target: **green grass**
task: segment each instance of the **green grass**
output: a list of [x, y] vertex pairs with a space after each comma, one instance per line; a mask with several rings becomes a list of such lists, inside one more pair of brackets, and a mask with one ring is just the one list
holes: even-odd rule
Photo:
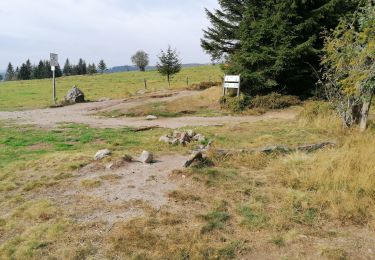
[[[62, 101], [67, 92], [73, 85], [77, 85], [85, 94], [87, 100], [97, 100], [104, 97], [116, 99], [128, 97], [134, 95], [138, 91], [144, 89], [144, 79], [148, 79], [148, 91], [154, 91], [169, 88], [165, 78], [159, 75], [157, 71], [148, 71], [144, 72], [128, 72], [109, 74], [104, 74], [64, 77], [58, 78], [56, 82], [57, 86], [57, 98]], [[7, 110], [19, 110], [44, 107], [51, 105], [51, 79], [45, 79], [43, 80], [17, 81], [5, 82], [0, 83], [0, 111]], [[189, 77], [189, 84], [198, 83], [202, 81], [208, 81], [209, 77], [214, 81], [221, 81], [222, 72], [218, 66], [203, 66], [197, 67], [183, 68], [181, 72], [174, 77], [171, 84], [171, 88], [176, 89], [186, 88], [186, 78]]]

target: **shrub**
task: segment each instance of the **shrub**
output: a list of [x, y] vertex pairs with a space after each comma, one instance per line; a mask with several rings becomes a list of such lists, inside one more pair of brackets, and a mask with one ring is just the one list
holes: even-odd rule
[[249, 98], [248, 97], [244, 95], [240, 95], [239, 97], [235, 97], [225, 96], [221, 97], [219, 101], [220, 102], [221, 108], [230, 110], [233, 112], [240, 112], [244, 110], [248, 107], [249, 102]]
[[301, 100], [296, 96], [284, 95], [277, 93], [270, 93], [272, 94], [261, 96], [256, 96], [251, 99], [250, 104], [250, 108], [255, 108], [274, 109], [279, 109], [286, 108], [292, 106], [301, 104]]
[[197, 90], [203, 90], [216, 86], [220, 86], [221, 84], [221, 82], [214, 82], [210, 81], [208, 82], [201, 82], [197, 84], [192, 84], [190, 88], [188, 89]]

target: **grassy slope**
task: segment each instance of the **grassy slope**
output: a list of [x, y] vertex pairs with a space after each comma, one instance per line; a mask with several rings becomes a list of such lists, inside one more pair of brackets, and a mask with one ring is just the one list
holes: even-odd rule
[[[63, 77], [57, 79], [57, 96], [60, 101], [73, 85], [77, 85], [86, 95], [86, 98], [90, 100], [96, 100], [103, 97], [114, 98], [124, 98], [133, 95], [139, 90], [144, 89], [144, 79], [146, 78], [148, 82], [148, 89], [152, 91], [155, 90], [165, 89], [168, 85], [164, 77], [160, 76], [156, 71], [149, 71], [145, 72], [129, 72], [88, 76], [90, 75], [80, 76]], [[43, 80], [19, 81], [0, 83], [0, 110], [14, 110], [44, 107], [50, 105], [52, 96], [50, 78]], [[204, 66], [198, 67], [185, 68], [178, 74], [174, 78], [171, 85], [172, 88], [186, 88], [186, 78], [189, 77], [189, 84], [197, 83], [210, 80], [219, 81], [222, 74], [219, 66]]]
[[[115, 159], [124, 153], [137, 154], [143, 149], [149, 149], [159, 154], [169, 152], [186, 153], [191, 147], [170, 146], [158, 143], [158, 137], [168, 131], [164, 129], [135, 133], [128, 129], [94, 129], [79, 125], [64, 125], [54, 131], [4, 125], [0, 129], [0, 245], [0, 259], [38, 259], [49, 256], [73, 259], [94, 258], [151, 259], [228, 259], [236, 257], [248, 259], [261, 259], [265, 257], [296, 259], [311, 256], [344, 259], [367, 254], [372, 245], [366, 244], [366, 237], [356, 238], [357, 233], [361, 235], [359, 228], [352, 232], [349, 227], [375, 227], [375, 211], [374, 202], [375, 186], [373, 157], [375, 144], [374, 127], [363, 135], [340, 130], [340, 123], [322, 107], [321, 112], [314, 106], [307, 108], [300, 119], [293, 121], [269, 121], [220, 127], [201, 127], [196, 130], [215, 140], [215, 146], [233, 149], [263, 146], [267, 144], [286, 144], [291, 146], [324, 140], [336, 140], [339, 148], [325, 150], [310, 154], [294, 153], [285, 156], [277, 155], [246, 154], [225, 158], [212, 157], [213, 166], [200, 166], [184, 171], [174, 173], [174, 178], [183, 179], [186, 175], [186, 184], [169, 194], [172, 209], [164, 208], [158, 211], [145, 207], [146, 215], [128, 222], [120, 220], [111, 230], [101, 221], [78, 222], [73, 219], [77, 208], [69, 203], [63, 206], [50, 199], [43, 199], [46, 192], [63, 190], [74, 182], [78, 169], [92, 161], [92, 156], [97, 149], [107, 147], [113, 150]], [[99, 199], [92, 201], [79, 201], [79, 211], [90, 212], [106, 207], [106, 202]], [[104, 179], [94, 183], [82, 183], [83, 187], [95, 189]], [[255, 255], [265, 251], [268, 255]]]

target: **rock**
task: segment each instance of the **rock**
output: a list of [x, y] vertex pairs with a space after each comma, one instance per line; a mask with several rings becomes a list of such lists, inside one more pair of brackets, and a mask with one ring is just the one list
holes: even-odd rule
[[154, 120], [158, 119], [158, 117], [153, 115], [148, 115], [146, 118], [146, 120]]
[[159, 142], [170, 143], [171, 139], [166, 135], [163, 136], [159, 138]]
[[170, 139], [169, 143], [173, 145], [177, 145], [179, 143], [179, 139], [175, 138], [171, 138], [173, 139]]
[[196, 134], [197, 133], [193, 130], [189, 130], [186, 132], [190, 139], [192, 139]]
[[257, 152], [269, 154], [270, 153], [276, 152], [283, 153], [288, 153], [292, 151], [287, 147], [286, 146], [274, 145], [275, 146], [270, 146], [259, 148], [255, 150]]
[[180, 137], [178, 139], [179, 143], [185, 146], [186, 144], [190, 142], [190, 138], [187, 133], [181, 133]]
[[111, 151], [107, 149], [102, 149], [104, 150], [100, 150], [95, 154], [94, 159], [96, 160], [100, 160], [111, 155]]
[[153, 154], [147, 151], [143, 151], [139, 159], [140, 162], [145, 163], [152, 163], [153, 161]]
[[66, 101], [70, 103], [78, 103], [85, 102], [85, 97], [83, 92], [75, 86], [72, 87], [72, 88], [67, 94], [65, 98]]
[[114, 165], [114, 163], [110, 163], [106, 165], [106, 170], [112, 170], [112, 169]]
[[312, 152], [317, 150], [322, 149], [326, 147], [335, 147], [336, 145], [336, 143], [332, 142], [321, 142], [323, 143], [311, 144], [302, 145], [298, 147], [297, 146], [297, 151], [308, 152]]
[[199, 152], [193, 152], [192, 154], [186, 162], [185, 161], [184, 167], [186, 168], [193, 164], [194, 162], [198, 160], [202, 160], [203, 159], [203, 155], [202, 152], [198, 151]]
[[201, 134], [197, 134], [191, 139], [194, 141], [196, 141], [201, 142], [206, 140], [205, 136], [204, 136]]

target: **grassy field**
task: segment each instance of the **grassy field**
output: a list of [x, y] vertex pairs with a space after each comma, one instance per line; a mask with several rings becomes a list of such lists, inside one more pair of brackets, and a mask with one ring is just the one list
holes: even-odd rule
[[[340, 123], [324, 103], [308, 103], [298, 118], [292, 121], [274, 120], [217, 127], [199, 127], [195, 130], [214, 140], [215, 147], [232, 149], [251, 148], [274, 144], [288, 145], [293, 147], [299, 144], [330, 140], [337, 142], [337, 147], [312, 153], [270, 154], [240, 154], [227, 157], [210, 156], [211, 164], [197, 165], [190, 169], [174, 172], [172, 178], [185, 180], [184, 184], [168, 194], [170, 200], [169, 206], [156, 210], [142, 204], [145, 215], [127, 221], [119, 220], [111, 228], [102, 220], [77, 221], [77, 212], [89, 214], [98, 210], [114, 211], [118, 208], [109, 208], [108, 203], [100, 198], [86, 197], [67, 203], [58, 198], [60, 193], [77, 185], [82, 189], [94, 190], [105, 182], [116, 181], [116, 176], [107, 175], [95, 180], [84, 180], [77, 184], [80, 169], [93, 162], [92, 156], [98, 149], [106, 147], [114, 151], [114, 156], [102, 163], [107, 163], [128, 153], [134, 155], [146, 148], [158, 154], [171, 153], [186, 153], [194, 147], [169, 146], [158, 142], [158, 138], [170, 130], [162, 129], [135, 133], [130, 129], [96, 129], [81, 125], [63, 125], [53, 130], [42, 130], [32, 126], [20, 127], [6, 123], [0, 124], [0, 259], [234, 259], [262, 259], [266, 257], [276, 259], [288, 259], [315, 258], [332, 259], [371, 258], [374, 238], [370, 231], [375, 227], [375, 206], [374, 202], [375, 186], [373, 157], [375, 144], [375, 132], [373, 124], [363, 136], [355, 132], [341, 130]], [[121, 205], [120, 210], [130, 205]]]
[[[104, 97], [116, 99], [129, 97], [144, 89], [144, 79], [147, 79], [149, 91], [155, 91], [168, 88], [168, 84], [165, 78], [161, 76], [155, 71], [148, 71], [144, 72], [127, 72], [111, 74], [103, 74], [79, 76], [63, 77], [57, 79], [57, 98], [62, 101], [67, 92], [73, 85], [77, 85], [86, 95], [86, 99], [91, 100], [97, 100]], [[52, 86], [51, 79], [43, 80], [20, 81], [4, 82], [0, 82], [0, 110], [18, 110], [45, 107], [51, 105], [52, 95]], [[174, 77], [171, 83], [171, 88], [176, 89], [187, 88], [187, 76], [189, 79], [189, 85], [205, 81], [220, 81], [223, 74], [218, 66], [204, 66], [198, 67], [183, 68], [181, 72]]]

